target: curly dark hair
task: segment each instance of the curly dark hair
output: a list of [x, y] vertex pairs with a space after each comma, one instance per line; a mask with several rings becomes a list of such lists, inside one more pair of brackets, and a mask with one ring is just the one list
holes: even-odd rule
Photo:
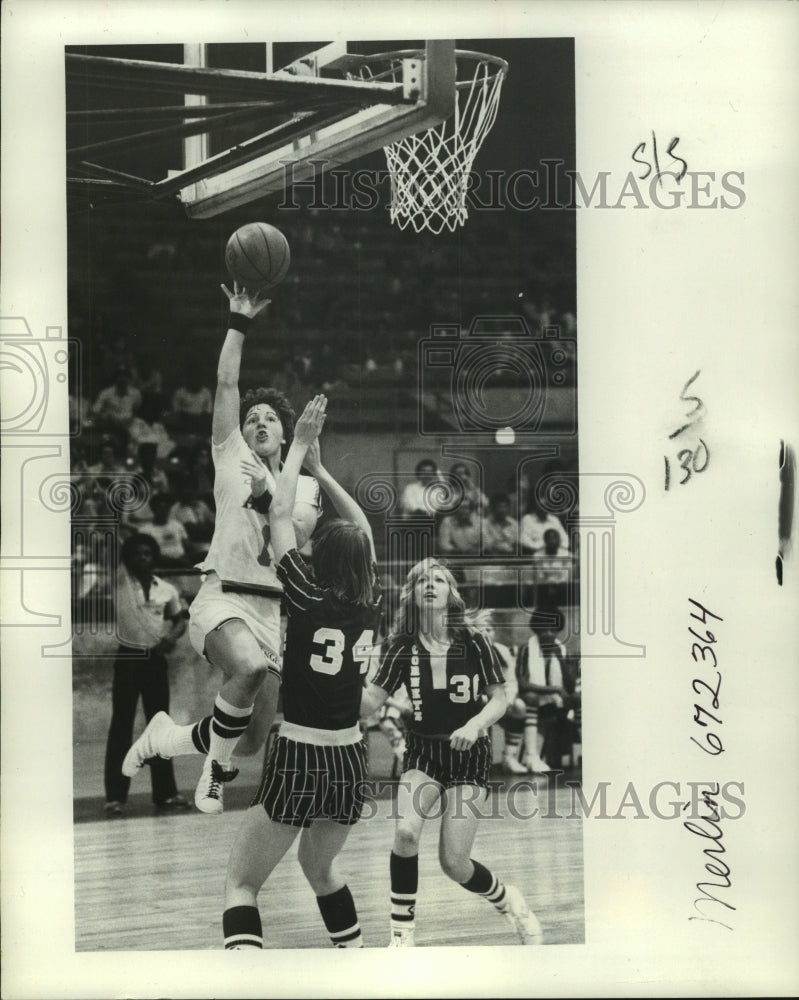
[[280, 419], [284, 434], [285, 442], [281, 449], [281, 459], [285, 458], [293, 438], [295, 418], [295, 412], [285, 394], [274, 388], [261, 387], [247, 392], [241, 400], [239, 418], [240, 426], [242, 426], [250, 409], [255, 405], [266, 404], [272, 407]]
[[123, 564], [129, 571], [132, 567], [135, 553], [139, 545], [147, 545], [151, 550], [154, 563], [157, 563], [160, 558], [160, 547], [157, 541], [153, 536], [143, 533], [137, 533], [128, 537], [124, 542], [121, 548], [120, 555]]

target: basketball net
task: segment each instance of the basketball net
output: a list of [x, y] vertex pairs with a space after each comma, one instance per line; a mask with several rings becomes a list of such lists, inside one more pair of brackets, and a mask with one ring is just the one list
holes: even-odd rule
[[473, 53], [458, 53], [459, 71], [468, 65], [467, 59], [476, 59], [472, 78], [458, 82], [454, 114], [439, 125], [397, 141], [384, 147], [391, 184], [390, 219], [402, 229], [412, 226], [417, 233], [426, 230], [439, 235], [445, 228], [453, 232], [468, 219], [466, 199], [469, 188], [469, 178], [475, 157], [496, 118], [502, 85], [508, 67], [501, 61]]

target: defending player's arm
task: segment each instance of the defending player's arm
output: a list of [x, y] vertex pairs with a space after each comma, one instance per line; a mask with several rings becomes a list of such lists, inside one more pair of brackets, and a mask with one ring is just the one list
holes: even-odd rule
[[309, 446], [303, 463], [307, 471], [316, 478], [320, 486], [330, 498], [336, 510], [340, 517], [353, 523], [362, 529], [369, 539], [371, 548], [372, 560], [376, 559], [371, 526], [366, 516], [358, 504], [322, 465], [318, 439]]
[[222, 444], [239, 425], [239, 413], [240, 399], [238, 387], [242, 352], [246, 331], [252, 320], [268, 306], [270, 300], [260, 298], [260, 292], [249, 293], [236, 283], [232, 293], [223, 283], [222, 288], [230, 303], [230, 316], [228, 329], [217, 366], [217, 382], [212, 421], [212, 437], [215, 444]]
[[292, 514], [294, 510], [299, 474], [309, 446], [316, 441], [324, 423], [327, 401], [323, 395], [317, 395], [306, 406], [295, 426], [293, 439], [275, 487], [275, 492], [269, 508], [269, 519], [272, 549], [275, 561], [279, 564], [286, 553], [298, 545]]

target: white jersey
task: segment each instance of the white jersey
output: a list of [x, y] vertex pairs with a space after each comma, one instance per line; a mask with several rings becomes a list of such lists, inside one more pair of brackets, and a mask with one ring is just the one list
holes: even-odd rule
[[[222, 444], [211, 443], [215, 471], [214, 494], [216, 506], [216, 519], [213, 537], [208, 553], [199, 568], [207, 572], [214, 571], [225, 584], [241, 585], [265, 594], [281, 595], [283, 588], [276, 574], [273, 555], [269, 539], [268, 517], [246, 505], [251, 496], [249, 483], [241, 469], [241, 462], [246, 459], [252, 460], [252, 453], [243, 438], [240, 429], [236, 428]], [[301, 475], [298, 480], [296, 504], [309, 504], [319, 509], [319, 486], [314, 478]]]
[[146, 596], [142, 583], [129, 573], [125, 567], [120, 567], [117, 574], [116, 611], [117, 635], [122, 643], [129, 646], [150, 648], [156, 645], [170, 630], [173, 618], [181, 612], [182, 606], [178, 592], [171, 584], [156, 576], [152, 577]]

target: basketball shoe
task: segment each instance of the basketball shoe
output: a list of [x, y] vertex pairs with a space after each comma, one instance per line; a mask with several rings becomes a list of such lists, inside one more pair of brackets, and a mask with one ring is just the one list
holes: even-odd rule
[[399, 929], [392, 927], [391, 932], [391, 938], [388, 947], [394, 948], [403, 947], [415, 947], [414, 932], [414, 928], [403, 929]]
[[175, 724], [166, 712], [161, 711], [155, 714], [139, 737], [133, 744], [124, 759], [121, 772], [128, 777], [134, 777], [149, 758], [159, 757], [170, 759], [173, 755], [169, 746], [169, 737], [176, 728]]
[[195, 806], [202, 812], [208, 814], [221, 814], [224, 808], [223, 803], [224, 784], [234, 779], [239, 773], [238, 769], [226, 770], [218, 761], [206, 757], [201, 776], [195, 792]]
[[513, 886], [506, 885], [505, 900], [506, 904], [505, 915], [509, 922], [513, 926], [521, 941], [525, 945], [537, 945], [542, 943], [543, 937], [543, 931], [538, 919], [530, 909], [519, 889]]
[[529, 769], [520, 762], [518, 758], [508, 752], [503, 755], [503, 766], [506, 772], [512, 774], [527, 774]]
[[534, 755], [529, 755], [523, 758], [523, 764], [526, 765], [526, 769], [529, 773], [538, 774], [544, 774], [552, 770], [540, 756], [536, 754]]

